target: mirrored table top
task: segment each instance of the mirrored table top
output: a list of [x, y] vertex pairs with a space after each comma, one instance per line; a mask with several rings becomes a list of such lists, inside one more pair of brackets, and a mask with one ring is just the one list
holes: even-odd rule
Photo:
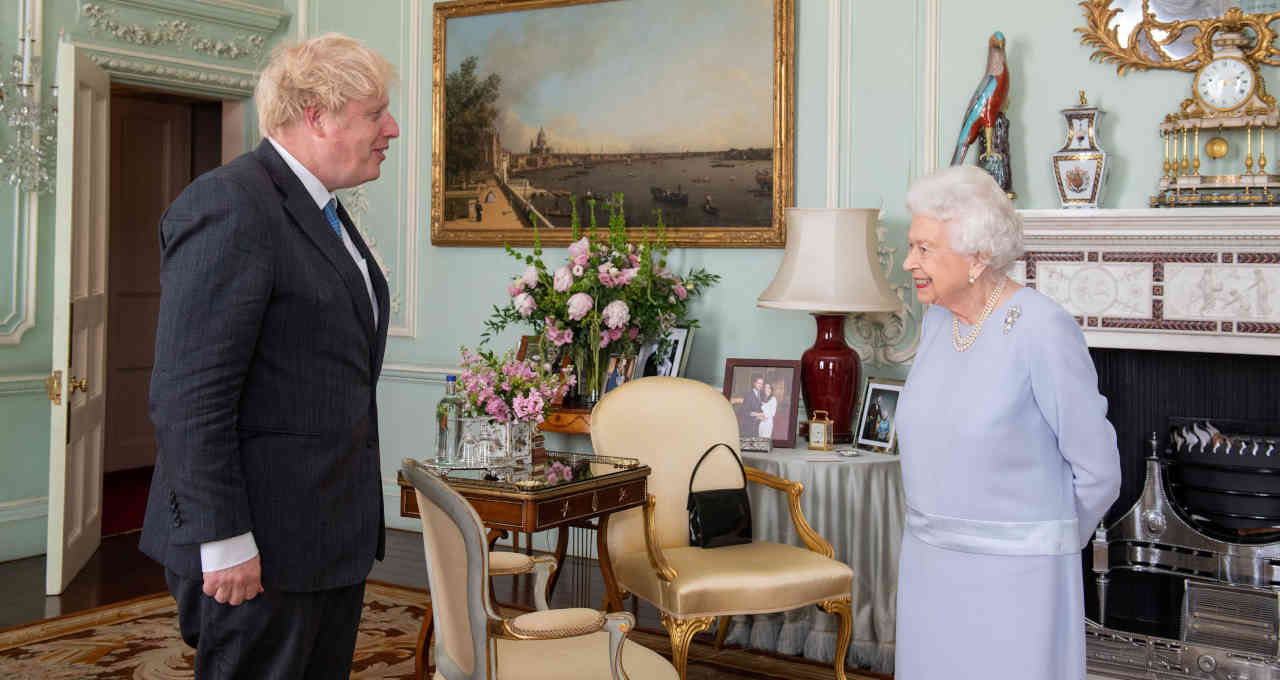
[[548, 451], [545, 458], [535, 462], [531, 465], [513, 464], [485, 467], [439, 463], [431, 459], [414, 461], [423, 468], [444, 479], [454, 488], [483, 490], [533, 496], [570, 490], [585, 489], [649, 475], [650, 468], [634, 459], [562, 452]]

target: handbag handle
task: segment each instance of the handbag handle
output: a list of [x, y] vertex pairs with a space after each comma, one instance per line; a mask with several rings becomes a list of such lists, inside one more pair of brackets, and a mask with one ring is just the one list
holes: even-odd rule
[[692, 486], [698, 470], [704, 459], [714, 450], [718, 447], [724, 447], [732, 454], [741, 471], [743, 480], [743, 488], [746, 488], [747, 480], [745, 473], [745, 469], [737, 452], [729, 445], [723, 442], [719, 442], [709, 447], [699, 459], [690, 475], [689, 490], [689, 494], [693, 493]]

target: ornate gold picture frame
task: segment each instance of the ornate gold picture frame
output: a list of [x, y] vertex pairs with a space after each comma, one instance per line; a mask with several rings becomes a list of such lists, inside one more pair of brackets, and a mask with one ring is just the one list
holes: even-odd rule
[[655, 226], [660, 209], [671, 247], [784, 247], [784, 208], [794, 204], [794, 0], [707, 0], [677, 7], [664, 0], [456, 0], [434, 4], [432, 70], [431, 242], [435, 245], [477, 246], [528, 245], [566, 245], [572, 240], [568, 225], [575, 209], [584, 228], [592, 213], [603, 228], [617, 193], [633, 239]]

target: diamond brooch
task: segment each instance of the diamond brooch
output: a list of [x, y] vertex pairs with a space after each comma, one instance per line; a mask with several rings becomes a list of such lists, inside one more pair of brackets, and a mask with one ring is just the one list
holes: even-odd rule
[[1003, 334], [1009, 334], [1014, 325], [1021, 316], [1021, 311], [1020, 306], [1014, 305], [1009, 308], [1003, 323]]

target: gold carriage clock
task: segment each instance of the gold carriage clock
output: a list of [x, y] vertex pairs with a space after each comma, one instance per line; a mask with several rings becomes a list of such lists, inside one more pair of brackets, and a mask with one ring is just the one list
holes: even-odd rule
[[[1181, 103], [1179, 111], [1167, 115], [1159, 126], [1164, 155], [1158, 193], [1149, 198], [1151, 207], [1223, 205], [1280, 205], [1280, 174], [1268, 174], [1268, 140], [1276, 140], [1280, 117], [1275, 98], [1269, 94], [1258, 65], [1280, 65], [1276, 60], [1277, 50], [1272, 47], [1277, 33], [1269, 26], [1280, 14], [1245, 14], [1235, 6], [1220, 17], [1177, 21], [1159, 21], [1144, 0], [1141, 18], [1123, 42], [1115, 29], [1106, 26], [1118, 10], [1111, 8], [1112, 0], [1084, 0], [1088, 28], [1076, 29], [1083, 34], [1082, 42], [1097, 47], [1091, 58], [1116, 64], [1121, 76], [1129, 69], [1170, 69], [1194, 73], [1191, 96]], [[1193, 45], [1195, 51], [1185, 56], [1173, 56], [1169, 46], [1180, 39]]]
[[[1214, 37], [1215, 55], [1195, 73], [1192, 97], [1183, 101], [1180, 113], [1169, 115], [1159, 127], [1164, 145], [1163, 174], [1159, 181], [1160, 192], [1150, 198], [1151, 206], [1171, 206], [1275, 204], [1280, 197], [1280, 175], [1267, 173], [1268, 159], [1266, 153], [1267, 130], [1280, 127], [1280, 117], [1275, 98], [1267, 93], [1265, 84], [1255, 64], [1246, 59], [1243, 49], [1253, 40], [1239, 33], [1224, 33]], [[1206, 173], [1208, 163], [1201, 157], [1201, 150], [1219, 174]]]

